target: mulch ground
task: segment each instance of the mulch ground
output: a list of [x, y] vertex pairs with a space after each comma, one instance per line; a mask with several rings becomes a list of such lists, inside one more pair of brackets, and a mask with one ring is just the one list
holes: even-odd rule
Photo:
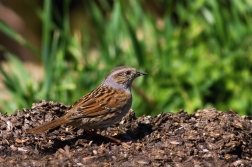
[[[10, 116], [0, 114], [0, 166], [128, 166], [183, 166], [187, 167], [194, 166], [252, 166], [252, 117], [246, 116], [240, 116], [231, 110], [227, 112], [222, 112], [212, 108], [208, 108], [196, 111], [194, 114], [188, 114], [181, 110], [178, 114], [168, 113], [163, 113], [153, 117], [148, 116], [136, 117], [134, 111], [130, 111], [123, 119], [122, 121], [109, 128], [105, 131], [96, 130], [92, 132], [88, 132], [68, 126], [62, 126], [54, 129], [42, 134], [34, 135], [26, 133], [26, 130], [52, 120], [62, 115], [66, 112], [68, 107], [61, 103], [46, 101], [41, 101], [34, 104], [31, 109], [23, 109]], [[121, 140], [124, 144], [118, 144], [103, 136], [106, 134]]]

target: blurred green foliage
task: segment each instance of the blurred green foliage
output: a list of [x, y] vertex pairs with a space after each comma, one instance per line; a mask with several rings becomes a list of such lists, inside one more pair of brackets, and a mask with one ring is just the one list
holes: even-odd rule
[[[0, 30], [24, 46], [30, 49], [40, 57], [44, 67], [45, 77], [42, 82], [35, 82], [19, 61], [14, 57], [7, 53], [10, 64], [14, 65], [15, 69], [7, 71], [0, 67], [0, 72], [4, 75], [3, 80], [12, 98], [11, 102], [0, 100], [0, 111], [11, 113], [17, 108], [30, 107], [32, 103], [42, 99], [64, 102], [66, 104], [71, 104], [82, 96], [96, 87], [112, 68], [121, 65], [130, 65], [149, 74], [144, 77], [136, 79], [133, 89], [133, 108], [139, 115], [146, 114], [155, 115], [163, 111], [177, 111], [182, 108], [191, 113], [197, 109], [211, 106], [221, 110], [233, 109], [241, 114], [252, 115], [252, 85], [252, 0], [232, 0], [228, 1], [212, 0], [174, 1], [170, 0], [148, 1], [106, 1], [102, 0], [94, 1], [80, 1], [90, 25], [83, 26], [79, 33], [72, 33], [69, 24], [69, 11], [71, 4], [71, 0], [64, 0], [59, 10], [51, 0], [44, 0], [44, 5], [42, 9], [37, 8], [37, 13], [40, 17], [42, 22], [42, 44], [41, 49], [37, 49], [0, 20]], [[78, 20], [82, 23], [86, 20]]]

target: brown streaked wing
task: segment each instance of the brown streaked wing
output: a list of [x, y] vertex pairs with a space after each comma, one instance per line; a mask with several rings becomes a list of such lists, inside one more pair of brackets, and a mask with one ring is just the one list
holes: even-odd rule
[[122, 90], [118, 90], [113, 88], [102, 86], [101, 86], [89, 94], [83, 97], [75, 103], [68, 113], [67, 115], [68, 119], [75, 119], [87, 117], [93, 117], [103, 115], [109, 113], [107, 112], [112, 112], [115, 110], [120, 110], [126, 105], [128, 100], [131, 98], [131, 94]]

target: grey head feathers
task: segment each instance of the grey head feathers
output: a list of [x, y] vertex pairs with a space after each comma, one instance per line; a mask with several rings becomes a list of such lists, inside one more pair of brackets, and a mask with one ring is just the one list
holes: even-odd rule
[[120, 66], [115, 68], [110, 72], [102, 83], [102, 85], [106, 86], [110, 86], [115, 88], [118, 89], [124, 89], [130, 91], [130, 87], [132, 83], [135, 78], [142, 75], [146, 75], [147, 73], [137, 71], [136, 69], [131, 67], [125, 66]]

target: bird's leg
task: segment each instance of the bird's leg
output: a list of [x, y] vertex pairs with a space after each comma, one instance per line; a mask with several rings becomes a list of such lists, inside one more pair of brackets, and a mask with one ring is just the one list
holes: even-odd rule
[[91, 139], [95, 136], [101, 136], [109, 139], [113, 141], [118, 144], [119, 144], [123, 143], [118, 139], [115, 138], [111, 136], [106, 134], [106, 133], [106, 129], [104, 134], [102, 134], [100, 132], [100, 134], [92, 130], [88, 130], [87, 132], [89, 136], [87, 137], [90, 139]]
[[111, 136], [104, 134], [106, 135], [102, 135], [105, 137], [111, 140], [120, 145], [121, 145], [126, 148], [130, 148], [132, 146], [128, 145], [131, 143], [127, 143], [123, 142], [122, 141]]
[[102, 135], [105, 137], [117, 143], [118, 144], [122, 144], [121, 140], [120, 140], [108, 135]]

